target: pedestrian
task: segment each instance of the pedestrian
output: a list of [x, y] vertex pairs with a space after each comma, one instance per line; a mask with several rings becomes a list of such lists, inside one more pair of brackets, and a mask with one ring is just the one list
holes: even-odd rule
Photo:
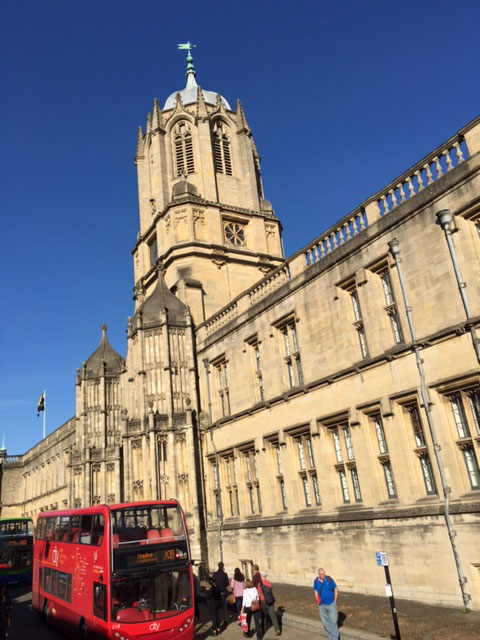
[[209, 576], [208, 580], [209, 584], [209, 588], [206, 595], [209, 612], [212, 624], [212, 636], [218, 636], [221, 632], [219, 614], [219, 612], [222, 607], [222, 603], [219, 589], [212, 576]]
[[199, 603], [200, 581], [197, 575], [193, 572], [193, 581], [194, 603], [194, 614], [195, 620], [200, 621]]
[[[240, 613], [242, 608], [243, 595], [245, 584], [245, 578], [239, 568], [235, 568], [234, 575], [231, 581], [230, 586], [232, 590], [233, 594], [235, 598], [235, 603], [237, 614], [237, 618]], [[240, 622], [237, 624], [241, 624]]]
[[12, 607], [11, 601], [7, 589], [6, 585], [1, 585], [0, 588], [0, 638], [3, 639], [8, 637], [8, 629], [10, 622], [10, 611]]
[[318, 574], [313, 583], [313, 588], [319, 611], [319, 615], [327, 635], [328, 640], [338, 640], [339, 636], [338, 627], [338, 615], [336, 602], [337, 600], [338, 592], [336, 584], [332, 578], [326, 575], [323, 568], [318, 568]]
[[250, 631], [250, 624], [252, 616], [253, 615], [255, 626], [257, 640], [261, 640], [262, 636], [261, 629], [261, 612], [257, 588], [253, 584], [252, 580], [246, 580], [243, 595], [242, 606], [241, 613], [247, 613], [247, 631], [243, 633], [244, 637], [249, 637]]
[[259, 565], [257, 564], [253, 564], [253, 574], [252, 581], [254, 586], [257, 587], [262, 581], [261, 575], [259, 571]]
[[224, 570], [224, 566], [223, 562], [218, 562], [218, 569], [213, 575], [213, 580], [218, 588], [220, 594], [221, 602], [224, 614], [225, 627], [228, 626], [228, 611], [227, 594], [227, 590], [229, 586], [229, 581], [227, 573]]
[[262, 613], [263, 632], [265, 635], [267, 628], [267, 614], [270, 618], [277, 636], [281, 636], [281, 633], [274, 605], [275, 601], [273, 594], [273, 588], [271, 582], [267, 580], [267, 573], [263, 571], [261, 573], [262, 583], [257, 587]]

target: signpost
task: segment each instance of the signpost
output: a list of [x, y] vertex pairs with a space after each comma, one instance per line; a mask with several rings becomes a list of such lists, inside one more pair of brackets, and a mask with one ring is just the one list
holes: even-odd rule
[[386, 594], [389, 599], [391, 607], [396, 640], [401, 640], [397, 614], [390, 577], [388, 556], [387, 552], [376, 552], [376, 560], [377, 566], [383, 566], [385, 570], [385, 576], [386, 580], [385, 589]]

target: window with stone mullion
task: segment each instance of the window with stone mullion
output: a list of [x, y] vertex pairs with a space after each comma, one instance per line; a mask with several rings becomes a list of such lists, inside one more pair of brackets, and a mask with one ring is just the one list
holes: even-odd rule
[[472, 490], [480, 490], [480, 471], [477, 459], [473, 445], [468, 445], [463, 448], [463, 455], [469, 479]]

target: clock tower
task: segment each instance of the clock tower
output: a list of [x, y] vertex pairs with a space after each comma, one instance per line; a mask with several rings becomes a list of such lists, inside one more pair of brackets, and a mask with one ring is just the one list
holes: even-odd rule
[[148, 114], [145, 131], [139, 126], [135, 159], [138, 177], [140, 227], [133, 253], [134, 263], [136, 309], [153, 292], [159, 273], [163, 273], [167, 287], [190, 308], [194, 323], [198, 325], [283, 261], [280, 223], [264, 196], [260, 173], [260, 158], [240, 101], [232, 108], [222, 96], [198, 87], [190, 49], [188, 44], [186, 83], [185, 89], [171, 94], [161, 108], [158, 99], [154, 101], [152, 113]]

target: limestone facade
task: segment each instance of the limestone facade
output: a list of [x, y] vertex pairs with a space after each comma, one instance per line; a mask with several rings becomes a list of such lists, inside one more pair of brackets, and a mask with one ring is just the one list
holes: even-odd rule
[[[233, 111], [224, 99], [198, 87], [190, 70], [185, 89], [169, 97], [162, 109], [156, 100], [144, 131], [139, 129], [135, 160], [138, 173], [140, 227], [133, 250], [135, 307], [128, 321], [126, 359], [109, 347], [104, 326], [99, 347], [76, 372], [76, 416], [22, 456], [2, 460], [2, 515], [27, 514], [68, 506], [178, 497], [187, 513], [194, 557], [213, 566], [221, 557], [230, 571], [240, 565], [249, 574], [252, 562], [259, 562], [277, 582], [309, 583], [319, 565], [326, 566], [342, 590], [383, 595], [384, 573], [375, 564], [375, 551], [388, 551], [396, 595], [460, 607], [462, 597], [447, 524], [449, 519], [470, 608], [480, 609], [480, 361], [477, 332], [480, 319], [480, 118], [475, 120], [288, 260], [283, 257], [280, 222], [264, 198], [258, 153], [240, 102]], [[436, 214], [450, 209], [453, 220], [442, 228]]]

